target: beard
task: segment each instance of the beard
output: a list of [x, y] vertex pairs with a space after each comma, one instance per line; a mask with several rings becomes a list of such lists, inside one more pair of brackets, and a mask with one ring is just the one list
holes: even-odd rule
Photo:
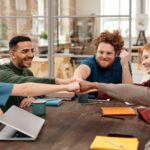
[[17, 64], [18, 67], [21, 68], [27, 68], [31, 67], [33, 58], [25, 58], [22, 60], [23, 59], [18, 59]]
[[106, 60], [108, 61], [104, 60], [101, 60], [97, 61], [98, 65], [103, 68], [107, 68], [111, 66], [112, 65], [114, 61], [110, 61]]

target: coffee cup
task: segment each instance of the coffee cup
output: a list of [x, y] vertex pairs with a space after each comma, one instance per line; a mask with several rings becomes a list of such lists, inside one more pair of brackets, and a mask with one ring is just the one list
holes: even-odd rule
[[78, 94], [78, 102], [81, 103], [88, 103], [88, 94]]
[[38, 116], [42, 116], [46, 114], [46, 101], [44, 100], [37, 100], [33, 102], [32, 102], [31, 106], [32, 110], [32, 113]]

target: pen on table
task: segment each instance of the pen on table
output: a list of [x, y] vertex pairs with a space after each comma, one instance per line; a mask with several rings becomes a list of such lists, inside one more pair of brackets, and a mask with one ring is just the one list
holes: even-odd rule
[[117, 142], [115, 142], [111, 140], [106, 140], [106, 142], [117, 147], [119, 147], [125, 150], [127, 150], [124, 145], [121, 144]]
[[84, 103], [81, 104], [85, 105], [89, 105], [103, 103], [101, 102], [88, 102]]
[[121, 117], [111, 116], [101, 116], [107, 118], [116, 119], [125, 120], [125, 119]]

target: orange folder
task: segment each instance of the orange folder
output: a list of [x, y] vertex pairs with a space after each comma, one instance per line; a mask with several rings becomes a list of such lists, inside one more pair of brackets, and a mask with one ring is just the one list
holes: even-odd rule
[[136, 112], [133, 108], [129, 107], [101, 107], [103, 117], [104, 116], [119, 115], [136, 115]]

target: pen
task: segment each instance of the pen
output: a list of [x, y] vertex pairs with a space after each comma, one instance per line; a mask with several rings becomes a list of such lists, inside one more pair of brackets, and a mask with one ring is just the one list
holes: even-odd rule
[[124, 147], [125, 146], [117, 142], [115, 142], [111, 140], [107, 140], [106, 142], [117, 147], [119, 147], [123, 149], [124, 150], [128, 150]]
[[115, 119], [126, 120], [124, 118], [113, 116], [101, 116], [103, 117]]
[[84, 103], [81, 104], [85, 105], [89, 105], [103, 103], [101, 102], [88, 102]]

